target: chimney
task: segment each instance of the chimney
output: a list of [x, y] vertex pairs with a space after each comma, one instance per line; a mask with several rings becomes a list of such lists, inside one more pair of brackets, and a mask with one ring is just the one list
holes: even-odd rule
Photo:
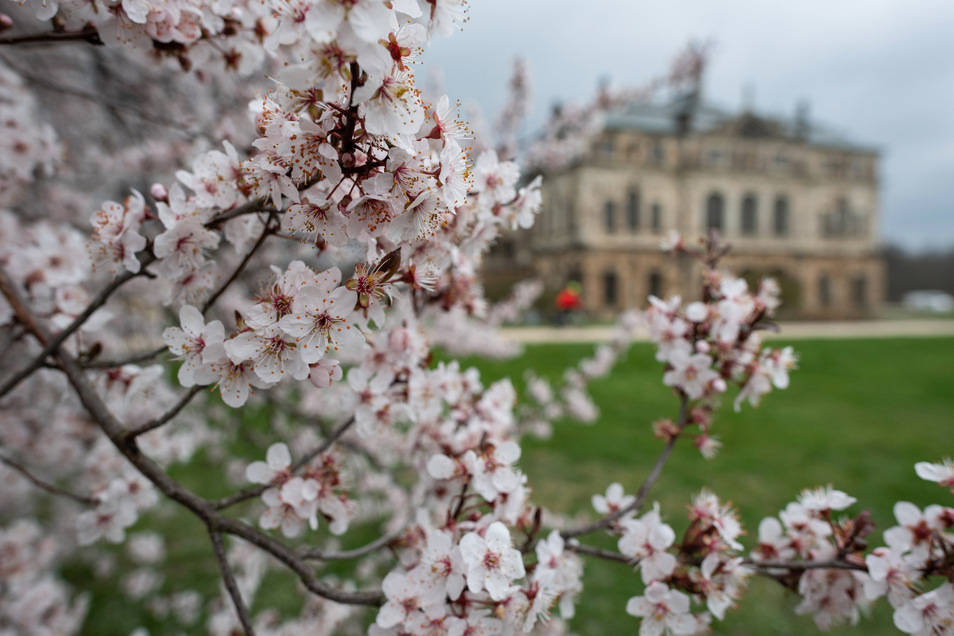
[[809, 120], [810, 106], [808, 100], [803, 100], [798, 103], [796, 107], [794, 130], [794, 134], [797, 139], [804, 140], [808, 138], [810, 130], [810, 124]]

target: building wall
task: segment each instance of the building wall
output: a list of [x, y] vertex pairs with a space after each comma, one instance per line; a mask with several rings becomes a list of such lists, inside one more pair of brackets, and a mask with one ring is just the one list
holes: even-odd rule
[[[722, 201], [721, 236], [734, 247], [724, 264], [733, 271], [751, 276], [773, 275], [780, 279], [787, 305], [782, 314], [788, 317], [837, 319], [870, 316], [884, 300], [884, 271], [880, 258], [877, 156], [874, 152], [820, 148], [787, 139], [749, 139], [721, 133], [681, 138], [610, 132], [594, 143], [592, 152], [572, 168], [544, 177], [544, 209], [528, 243], [535, 268], [553, 289], [574, 278], [582, 281], [584, 306], [595, 315], [609, 314], [627, 307], [644, 307], [649, 293], [695, 298], [700, 268], [684, 255], [675, 259], [659, 251], [660, 239], [674, 229], [688, 240], [707, 235], [709, 198], [716, 194]], [[754, 228], [742, 217], [745, 198], [755, 198]], [[776, 202], [783, 197], [787, 210], [786, 223], [776, 223]], [[632, 216], [631, 194], [638, 196], [638, 218]]]

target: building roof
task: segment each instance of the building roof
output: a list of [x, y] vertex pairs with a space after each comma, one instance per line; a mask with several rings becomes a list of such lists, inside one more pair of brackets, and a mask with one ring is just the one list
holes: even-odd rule
[[837, 131], [811, 120], [805, 115], [786, 118], [748, 112], [732, 113], [713, 104], [689, 96], [664, 102], [632, 101], [605, 114], [604, 130], [637, 130], [658, 135], [675, 135], [679, 133], [680, 116], [687, 117], [689, 132], [700, 134], [726, 129], [739, 136], [756, 137], [777, 137], [821, 147], [858, 152], [877, 152], [876, 148], [856, 143]]

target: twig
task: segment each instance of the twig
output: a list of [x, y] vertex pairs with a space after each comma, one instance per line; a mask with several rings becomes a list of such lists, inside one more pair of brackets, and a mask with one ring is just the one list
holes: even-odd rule
[[254, 630], [248, 608], [243, 599], [228, 561], [222, 539], [221, 534], [210, 529], [210, 536], [215, 554], [225, 586], [231, 598], [240, 622], [247, 636], [254, 636]]
[[95, 505], [98, 503], [96, 499], [92, 497], [80, 495], [60, 488], [37, 477], [30, 472], [22, 465], [0, 454], [0, 461], [19, 473], [38, 487], [52, 494], [65, 497], [84, 505]]
[[401, 536], [410, 520], [410, 516], [401, 525], [398, 529], [386, 534], [363, 546], [354, 549], [334, 552], [324, 551], [319, 548], [313, 548], [299, 551], [299, 553], [303, 559], [313, 559], [325, 561], [348, 560], [359, 558], [384, 547], [388, 545]]
[[140, 435], [160, 427], [172, 420], [204, 387], [198, 386], [193, 386], [174, 406], [161, 416], [127, 432], [125, 438], [127, 442], [131, 441]]
[[783, 569], [791, 571], [801, 571], [815, 569], [834, 569], [847, 570], [868, 571], [867, 565], [863, 563], [854, 563], [849, 561], [837, 560], [832, 560], [812, 562], [808, 561], [797, 562], [785, 561], [759, 561], [747, 558], [742, 561], [743, 565], [751, 566], [758, 571], [762, 571], [772, 569]]
[[96, 361], [83, 364], [84, 368], [113, 368], [145, 361], [149, 360], [167, 351], [168, 347], [164, 346], [147, 352], [143, 352], [136, 354], [132, 354], [126, 358], [118, 360]]
[[688, 420], [688, 397], [682, 393], [680, 411], [677, 426], [677, 433], [670, 438], [662, 452], [656, 461], [650, 473], [644, 481], [632, 503], [609, 514], [597, 521], [579, 528], [562, 531], [561, 536], [566, 539], [582, 535], [608, 527], [615, 521], [632, 512], [639, 509], [652, 487], [658, 479], [673, 450], [680, 433], [686, 425]]
[[[297, 574], [303, 585], [313, 593], [329, 600], [345, 604], [366, 605], [380, 605], [385, 601], [382, 590], [354, 591], [342, 591], [322, 582], [308, 564], [289, 546], [242, 522], [219, 513], [210, 502], [191, 491], [175, 480], [151, 459], [142, 453], [135, 440], [126, 440], [127, 429], [113, 414], [86, 377], [75, 359], [58, 348], [54, 353], [59, 365], [86, 411], [119, 451], [145, 477], [167, 496], [192, 512], [209, 527], [210, 532], [222, 532], [234, 535], [266, 551]], [[7, 299], [17, 317], [44, 346], [52, 340], [51, 336], [37, 322], [3, 267], [0, 265], [0, 291]]]
[[251, 249], [244, 257], [232, 274], [219, 288], [203, 305], [200, 310], [204, 314], [227, 289], [238, 277], [243, 271], [252, 257], [259, 249], [263, 245], [266, 238], [273, 230], [270, 226], [275, 217], [274, 213], [271, 213], [266, 223], [261, 235]]
[[[0, 387], [0, 399], [14, 388], [23, 380], [35, 371], [43, 366], [45, 359], [55, 351], [64, 341], [84, 324], [95, 311], [101, 307], [116, 290], [130, 280], [144, 274], [147, 266], [157, 259], [151, 252], [147, 252], [143, 259], [139, 273], [127, 272], [107, 285], [71, 323], [54, 337], [49, 337], [47, 342], [41, 342], [44, 346], [43, 350], [33, 360], [27, 367], [12, 377]], [[19, 295], [13, 287], [12, 281], [7, 279], [10, 289]], [[28, 326], [29, 330], [37, 336], [37, 330]], [[38, 326], [34, 320], [34, 326]]]
[[639, 559], [629, 558], [617, 552], [574, 542], [566, 543], [566, 549], [577, 553], [585, 555], [635, 566], [639, 561]]
[[[327, 451], [330, 446], [354, 423], [354, 417], [352, 417], [337, 426], [326, 439], [319, 446], [305, 454], [291, 466], [291, 472], [295, 473], [317, 456]], [[223, 510], [237, 504], [259, 496], [273, 484], [262, 484], [257, 486], [243, 490], [221, 499], [210, 502], [214, 510]]]
[[98, 31], [95, 26], [89, 25], [78, 31], [55, 31], [49, 32], [16, 36], [0, 37], [0, 45], [43, 44], [53, 44], [65, 42], [84, 42], [98, 46], [103, 44]]

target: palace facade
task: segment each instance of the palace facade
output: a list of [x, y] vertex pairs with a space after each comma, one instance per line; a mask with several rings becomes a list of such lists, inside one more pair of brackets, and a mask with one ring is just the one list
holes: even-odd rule
[[884, 267], [880, 256], [878, 154], [875, 148], [858, 145], [810, 121], [805, 108], [788, 120], [748, 112], [730, 113], [701, 102], [694, 95], [666, 103], [633, 102], [605, 113], [599, 132], [590, 136], [579, 155], [563, 167], [544, 174], [544, 208], [528, 235], [501, 246], [496, 258], [529, 267], [554, 291], [573, 279], [581, 283], [584, 308], [594, 315], [608, 315], [629, 307], [645, 307], [647, 295], [697, 297], [701, 266], [686, 255], [675, 257], [661, 252], [660, 241], [674, 229], [690, 242], [714, 229], [733, 246], [723, 265], [753, 281], [765, 275], [776, 277], [783, 293], [782, 318], [839, 319], [870, 317], [884, 299]]

